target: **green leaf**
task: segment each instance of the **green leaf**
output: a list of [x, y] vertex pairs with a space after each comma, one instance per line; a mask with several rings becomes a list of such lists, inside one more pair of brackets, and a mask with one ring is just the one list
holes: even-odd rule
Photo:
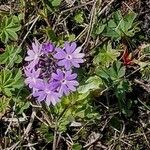
[[80, 24], [84, 22], [83, 13], [84, 12], [80, 12], [76, 14], [74, 18], [74, 20], [77, 21], [75, 22]]
[[79, 143], [75, 143], [74, 145], [73, 143], [72, 150], [81, 150], [82, 148], [82, 147]]
[[106, 24], [102, 24], [100, 23], [96, 28], [95, 34], [99, 35], [100, 34], [103, 32], [106, 26]]
[[60, 5], [62, 1], [63, 0], [52, 0], [51, 5], [52, 3], [52, 6], [56, 7]]
[[119, 10], [115, 12], [114, 11], [113, 18], [115, 23], [118, 24], [122, 21], [120, 20], [123, 20], [123, 17], [120, 10]]
[[52, 132], [50, 132], [50, 127], [45, 125], [46, 124], [42, 124], [38, 130], [42, 133], [42, 135], [46, 140], [48, 142], [52, 142], [54, 137]]
[[12, 68], [13, 67], [15, 63], [20, 63], [22, 61], [22, 57], [18, 54], [21, 52], [21, 48], [19, 48], [16, 46], [11, 45], [7, 45], [5, 49], [5, 52], [2, 54], [0, 54], [0, 64], [4, 64], [9, 66], [8, 67]]
[[121, 62], [117, 61], [115, 62], [114, 62], [112, 67], [110, 67], [109, 72], [110, 70], [110, 75], [111, 79], [115, 81], [116, 80], [120, 79], [121, 78], [125, 75], [125, 67], [121, 65]]
[[100, 78], [97, 76], [93, 76], [89, 78], [85, 83], [85, 85], [83, 85], [78, 88], [78, 92], [81, 93], [85, 93], [98, 89], [100, 89], [101, 84], [102, 86], [102, 82], [101, 78]]
[[0, 37], [2, 41], [2, 42], [7, 43], [9, 39], [10, 40], [15, 40], [15, 42], [18, 38], [17, 32], [21, 29], [20, 19], [16, 16], [13, 16], [13, 15], [9, 17], [5, 16], [3, 17], [1, 22], [0, 25]]
[[55, 33], [52, 29], [47, 27], [45, 30], [49, 40], [51, 40], [53, 42], [57, 42], [58, 40], [58, 38]]
[[105, 84], [105, 86], [112, 86], [113, 83], [117, 84], [115, 82], [117, 81], [117, 83], [119, 82], [121, 78], [125, 75], [125, 67], [123, 66], [122, 65], [120, 61], [115, 61], [111, 66], [107, 67], [97, 67], [96, 69], [96, 73], [102, 80]]
[[11, 39], [17, 40], [18, 39], [18, 35], [11, 29], [8, 29], [6, 30], [8, 35], [10, 38]]
[[111, 86], [112, 84], [112, 80], [110, 79], [110, 75], [109, 68], [103, 67], [97, 67], [96, 69], [96, 73], [102, 80], [105, 86]]
[[0, 99], [0, 117], [1, 119], [1, 114], [4, 113], [9, 106], [9, 104], [10, 98], [8, 98], [5, 96], [1, 96]]
[[15, 89], [21, 89], [19, 88], [23, 87], [24, 83], [23, 82], [21, 70], [17, 69], [18, 70], [15, 70], [4, 69], [0, 71], [0, 92], [1, 92], [8, 96], [11, 96], [13, 91], [15, 91]]
[[108, 21], [108, 25], [107, 25], [103, 34], [104, 34], [104, 35], [116, 40], [119, 40], [124, 37], [124, 38], [128, 37], [132, 37], [136, 34], [135, 33], [140, 31], [140, 27], [139, 29], [138, 26], [139, 23], [135, 21], [137, 14], [133, 12], [129, 12], [127, 15], [123, 16], [122, 17], [121, 11], [118, 11], [113, 14], [113, 18]]
[[66, 41], [72, 42], [73, 41], [74, 41], [76, 36], [74, 35], [76, 34], [69, 34], [65, 37]]
[[146, 81], [150, 82], [150, 62], [148, 66], [148, 63], [146, 63], [146, 66], [142, 68], [141, 72], [142, 74], [142, 79], [146, 80]]
[[145, 44], [147, 45], [143, 44], [143, 46], [142, 50], [144, 54], [150, 56], [150, 44]]
[[124, 18], [125, 24], [125, 31], [126, 31], [132, 28], [135, 18], [136, 20], [137, 14], [133, 12], [129, 12]]
[[121, 34], [120, 31], [116, 30], [117, 25], [114, 21], [113, 19], [109, 21], [108, 24], [105, 29], [103, 33], [103, 35], [109, 37], [113, 39], [120, 39], [121, 38]]
[[19, 88], [22, 87], [24, 85], [22, 75], [22, 73], [20, 69], [18, 69], [14, 71], [14, 76], [13, 74], [14, 80], [14, 82], [13, 87], [17, 89], [21, 89]]
[[[18, 114], [22, 114], [23, 112], [29, 108], [30, 104], [31, 103], [27, 102], [25, 104], [24, 102], [22, 106], [21, 106], [19, 111]], [[21, 101], [21, 100], [20, 99], [20, 101]]]
[[132, 101], [130, 99], [126, 99], [126, 93], [132, 90], [131, 89], [129, 82], [125, 79], [124, 79], [119, 82], [117, 84], [114, 88], [115, 94], [118, 100], [118, 102], [120, 109], [124, 115], [125, 114], [127, 116], [131, 116], [132, 112], [131, 109], [130, 111], [132, 105]]
[[105, 66], [107, 67], [116, 60], [117, 60], [118, 55], [119, 57], [119, 52], [114, 49], [113, 50], [110, 43], [107, 43], [109, 44], [103, 46], [103, 47], [99, 49], [99, 51], [98, 55], [95, 56], [93, 62], [97, 67], [97, 65], [101, 66]]

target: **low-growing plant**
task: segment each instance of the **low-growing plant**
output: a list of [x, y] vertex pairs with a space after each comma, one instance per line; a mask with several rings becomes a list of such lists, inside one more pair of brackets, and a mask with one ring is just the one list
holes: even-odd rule
[[100, 47], [97, 56], [96, 54], [93, 61], [94, 65], [95, 65], [103, 67], [104, 66], [105, 68], [105, 66], [107, 67], [112, 63], [117, 60], [117, 58], [120, 54], [117, 50], [112, 48], [111, 43], [107, 43], [109, 44], [105, 44], [101, 47]]
[[136, 34], [135, 33], [140, 31], [139, 26], [138, 28], [139, 23], [135, 21], [137, 14], [133, 12], [129, 12], [127, 15], [123, 16], [122, 17], [121, 11], [117, 11], [113, 14], [112, 19], [109, 20], [107, 24], [103, 33], [103, 35], [111, 38], [112, 39], [118, 40], [123, 39], [128, 39], [128, 37], [132, 37]]
[[11, 68], [15, 65], [13, 64], [17, 64], [21, 63], [22, 59], [22, 58], [19, 53], [21, 52], [21, 48], [17, 47], [19, 46], [7, 45], [4, 51], [0, 56], [0, 64], [5, 65], [10, 68]]
[[0, 38], [2, 42], [6, 43], [10, 40], [12, 40], [16, 41], [18, 38], [17, 32], [21, 29], [21, 21], [22, 17], [21, 15], [17, 16], [14, 15], [10, 16], [0, 16], [0, 17], [2, 20], [0, 24]]
[[0, 71], [0, 93], [1, 91], [4, 95], [8, 96], [12, 96], [14, 91], [17, 89], [21, 89], [19, 88], [23, 87], [24, 83], [23, 82], [22, 73], [20, 69], [12, 70], [6, 69], [4, 69]]

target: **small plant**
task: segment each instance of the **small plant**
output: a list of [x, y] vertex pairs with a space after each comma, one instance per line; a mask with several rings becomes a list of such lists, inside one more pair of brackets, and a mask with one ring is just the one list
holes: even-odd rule
[[86, 80], [84, 85], [82, 85], [78, 88], [78, 92], [84, 94], [88, 94], [86, 95], [90, 94], [90, 91], [94, 91], [99, 89], [103, 89], [103, 85], [102, 81], [100, 77], [96, 75], [92, 76], [91, 76]]
[[104, 45], [102, 46], [104, 47], [99, 48], [99, 53], [95, 56], [93, 61], [94, 65], [102, 66], [106, 66], [107, 67], [116, 60], [118, 59], [116, 58], [120, 55], [118, 51], [114, 49], [112, 49], [111, 43], [109, 43]]
[[0, 92], [1, 92], [5, 95], [9, 96], [13, 96], [12, 95], [15, 90], [15, 89], [19, 89], [23, 86], [23, 82], [21, 70], [20, 69], [14, 70], [12, 70], [4, 69], [0, 71]]
[[0, 116], [0, 120], [2, 116], [1, 115], [5, 114], [5, 111], [9, 108], [9, 104], [10, 98], [5, 97], [7, 96], [4, 96], [0, 97], [0, 114], [1, 112]]
[[96, 68], [96, 74], [102, 79], [106, 86], [108, 86], [108, 87], [114, 83], [114, 85], [119, 82], [120, 82], [120, 80], [124, 77], [125, 73], [125, 67], [122, 66], [121, 63], [122, 62], [116, 61], [112, 64], [113, 65], [107, 68], [108, 67], [102, 67]]
[[52, 6], [56, 7], [60, 5], [62, 1], [63, 0], [51, 0], [53, 1], [50, 0], [50, 1], [52, 5]]
[[118, 61], [114, 61], [114, 62], [111, 66], [107, 67], [100, 67], [96, 69], [96, 74], [101, 78], [103, 82], [107, 89], [108, 88], [110, 89], [108, 90], [113, 90], [118, 100], [119, 107], [122, 112], [126, 115], [130, 115], [130, 111], [131, 105], [127, 105], [126, 96], [126, 92], [129, 92], [131, 89], [129, 82], [125, 79], [124, 80], [125, 72], [125, 68], [126, 67], [122, 66], [122, 63]]
[[144, 80], [149, 81], [150, 81], [150, 65], [147, 65], [141, 69], [142, 77]]
[[112, 39], [119, 40], [123, 38], [126, 39], [129, 37], [133, 37], [135, 34], [135, 33], [140, 31], [139, 26], [138, 28], [139, 23], [135, 21], [137, 14], [133, 12], [129, 12], [127, 15], [123, 16], [122, 15], [120, 11], [118, 11], [114, 13], [112, 19], [109, 20], [105, 29], [103, 33], [103, 35], [104, 35], [111, 38]]
[[[22, 57], [18, 54], [21, 52], [21, 48], [20, 48], [16, 46], [11, 45], [7, 45], [4, 52], [0, 55], [0, 64], [4, 64], [8, 66], [7, 67], [11, 68], [15, 65], [13, 64], [17, 64], [21, 63], [22, 59]], [[16, 52], [17, 50], [17, 54]]]
[[0, 24], [0, 37], [1, 41], [4, 41], [2, 42], [7, 43], [9, 39], [10, 40], [15, 40], [15, 42], [18, 38], [17, 32], [21, 29], [20, 19], [21, 19], [19, 15], [18, 17], [13, 15], [9, 17], [7, 16], [0, 16], [2, 19], [1, 23]]
[[150, 45], [148, 44], [145, 45], [144, 43], [143, 46], [141, 46], [142, 55], [141, 60], [137, 62], [140, 66], [141, 68], [142, 78], [147, 81], [150, 81], [150, 62], [149, 64], [150, 60]]
[[80, 24], [84, 22], [83, 13], [84, 12], [79, 12], [75, 14], [74, 18], [75, 22]]
[[90, 105], [91, 101], [90, 100], [90, 96], [88, 92], [88, 94], [75, 92], [67, 96], [64, 96], [61, 102], [57, 104], [55, 108], [54, 106], [54, 111], [57, 117], [56, 117], [58, 124], [58, 129], [60, 132], [64, 132], [66, 131], [69, 124], [74, 121], [78, 120], [82, 121], [87, 120], [85, 121], [93, 122], [94, 120], [92, 119], [96, 119], [95, 120], [99, 117], [99, 115], [96, 111], [93, 106]]

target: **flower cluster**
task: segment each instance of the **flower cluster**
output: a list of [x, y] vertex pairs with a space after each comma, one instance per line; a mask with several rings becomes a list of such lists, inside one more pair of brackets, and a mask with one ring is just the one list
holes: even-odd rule
[[79, 68], [80, 64], [84, 62], [83, 58], [85, 53], [81, 53], [81, 47], [77, 47], [77, 44], [74, 42], [70, 43], [66, 41], [63, 48], [57, 47], [54, 46], [54, 44], [49, 42], [40, 44], [35, 38], [35, 42], [32, 43], [32, 48], [27, 50], [27, 54], [28, 54], [25, 59], [26, 62], [27, 60], [27, 64], [24, 68], [24, 70], [26, 77], [25, 82], [29, 87], [32, 91], [32, 95], [37, 98], [38, 102], [45, 101], [47, 105], [53, 104], [54, 105], [58, 102], [63, 95], [67, 95], [71, 92], [76, 91], [76, 87], [80, 84], [76, 81], [77, 75], [77, 74], [73, 72], [72, 68]]

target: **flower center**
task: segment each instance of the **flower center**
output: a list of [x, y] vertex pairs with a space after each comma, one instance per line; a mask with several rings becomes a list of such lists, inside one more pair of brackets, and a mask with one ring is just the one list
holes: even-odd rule
[[33, 82], [36, 83], [36, 78], [32, 78]]
[[72, 58], [72, 56], [70, 55], [68, 55], [67, 54], [66, 59], [71, 60]]
[[62, 80], [61, 81], [62, 84], [66, 84], [66, 80], [64, 79]]
[[37, 56], [39, 55], [35, 54], [34, 59], [35, 60], [39, 57]]
[[45, 92], [46, 94], [50, 94], [51, 92], [49, 89], [45, 89]]

